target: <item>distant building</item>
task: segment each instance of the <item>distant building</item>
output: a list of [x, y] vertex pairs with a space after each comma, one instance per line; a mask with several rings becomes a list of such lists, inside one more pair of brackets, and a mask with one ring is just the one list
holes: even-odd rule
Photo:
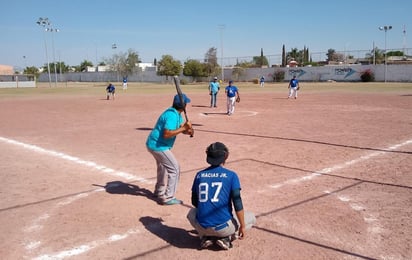
[[[86, 72], [100, 72], [111, 71], [115, 71], [115, 69], [110, 65], [100, 65], [96, 67], [93, 66], [89, 66], [86, 68]], [[155, 66], [151, 63], [138, 63], [136, 66], [139, 68], [141, 68], [141, 71], [147, 71], [145, 70], [152, 71], [156, 71], [156, 66]]]
[[12, 66], [6, 65], [1, 65], [0, 63], [0, 75], [12, 75], [14, 74], [14, 70]]

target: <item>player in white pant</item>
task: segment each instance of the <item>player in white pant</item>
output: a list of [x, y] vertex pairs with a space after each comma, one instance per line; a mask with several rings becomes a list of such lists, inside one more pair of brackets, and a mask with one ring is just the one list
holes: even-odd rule
[[232, 115], [234, 113], [236, 100], [238, 98], [240, 98], [238, 89], [236, 86], [232, 85], [233, 81], [231, 80], [230, 79], [229, 84], [225, 89], [225, 92], [227, 96], [227, 113], [228, 115]]
[[296, 78], [296, 76], [292, 76], [294, 77], [290, 80], [288, 87], [289, 89], [289, 93], [288, 98], [291, 98], [293, 95], [295, 99], [296, 99], [298, 95], [299, 83], [299, 82]]

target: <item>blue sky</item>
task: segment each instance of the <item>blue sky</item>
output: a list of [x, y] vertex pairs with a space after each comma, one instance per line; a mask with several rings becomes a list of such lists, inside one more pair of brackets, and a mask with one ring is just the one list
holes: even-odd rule
[[[398, 0], [387, 1], [365, 0], [347, 0], [343, 1], [325, 0], [305, 0], [283, 1], [269, 0], [239, 1], [211, 0], [204, 1], [188, 0], [119, 0], [115, 1], [79, 0], [64, 1], [0, 0], [1, 11], [0, 20], [0, 63], [17, 67], [40, 66], [46, 63], [45, 38], [50, 60], [62, 61], [69, 65], [78, 65], [85, 59], [95, 63], [111, 57], [115, 53], [125, 52], [129, 49], [136, 51], [143, 62], [153, 62], [154, 58], [160, 60], [163, 55], [168, 54], [181, 61], [189, 59], [202, 59], [209, 48], [216, 47], [220, 58], [222, 48], [224, 57], [238, 57], [259, 56], [262, 47], [265, 55], [280, 55], [283, 43], [288, 51], [294, 48], [303, 49], [305, 45], [312, 52], [326, 52], [329, 48], [337, 51], [354, 50], [370, 50], [374, 45], [383, 50], [385, 46], [385, 32], [378, 30], [379, 26], [388, 25], [394, 26], [387, 34], [387, 48], [400, 49], [412, 46], [412, 40], [408, 31], [412, 31], [412, 1]], [[54, 28], [59, 29], [58, 33], [44, 33], [42, 27], [36, 24], [40, 17], [48, 17]], [[117, 45], [117, 49], [112, 49], [113, 42]], [[402, 33], [405, 25], [406, 34]]]

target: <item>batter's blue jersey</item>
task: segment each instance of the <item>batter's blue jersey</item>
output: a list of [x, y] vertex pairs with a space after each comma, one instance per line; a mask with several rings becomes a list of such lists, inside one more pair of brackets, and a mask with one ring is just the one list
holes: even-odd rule
[[209, 86], [209, 90], [213, 93], [217, 93], [218, 92], [220, 88], [220, 84], [217, 82], [210, 82]]
[[198, 194], [197, 217], [199, 224], [206, 228], [210, 227], [214, 227], [219, 225], [225, 223], [233, 217], [232, 210], [231, 191], [237, 189], [241, 189], [239, 179], [236, 173], [221, 166], [212, 166], [202, 171], [198, 172], [193, 182], [192, 191]]
[[179, 112], [174, 107], [170, 107], [161, 114], [153, 129], [149, 135], [146, 141], [146, 146], [150, 149], [154, 151], [163, 151], [171, 149], [173, 147], [176, 137], [176, 136], [169, 138], [163, 138], [164, 129], [171, 130], [175, 130], [179, 128], [183, 122], [183, 118]]

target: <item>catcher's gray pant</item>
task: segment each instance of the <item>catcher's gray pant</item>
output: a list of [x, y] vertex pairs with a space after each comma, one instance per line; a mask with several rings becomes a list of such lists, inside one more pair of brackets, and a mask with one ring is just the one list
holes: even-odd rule
[[[192, 226], [195, 228], [198, 233], [200, 238], [204, 236], [225, 237], [231, 236], [235, 234], [239, 227], [239, 223], [237, 219], [236, 214], [232, 215], [235, 216], [227, 222], [214, 227], [205, 228], [201, 226], [198, 222], [196, 218], [197, 209], [193, 208], [188, 212], [187, 217]], [[251, 212], [244, 211], [244, 216], [246, 227], [246, 229], [250, 229], [256, 222], [256, 216]]]
[[297, 99], [298, 93], [297, 87], [290, 87], [289, 90], [289, 96], [287, 97], [291, 98], [294, 94], [295, 99], [296, 97]]
[[227, 112], [229, 115], [233, 114], [235, 110], [236, 96], [232, 97], [227, 97]]
[[180, 168], [178, 163], [172, 152], [170, 150], [160, 151], [155, 151], [148, 149], [148, 151], [152, 154], [156, 161], [157, 167], [157, 181], [155, 187], [155, 195], [160, 198], [164, 202], [166, 202], [174, 198], [176, 193], [180, 174]]

